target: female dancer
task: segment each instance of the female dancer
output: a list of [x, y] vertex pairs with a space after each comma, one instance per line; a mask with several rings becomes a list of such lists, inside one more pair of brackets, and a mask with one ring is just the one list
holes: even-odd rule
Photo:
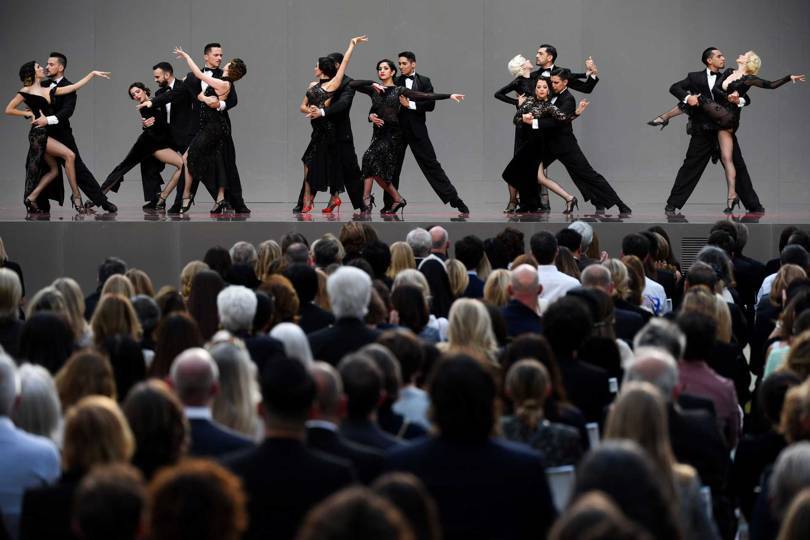
[[[545, 175], [543, 169], [543, 135], [539, 133], [537, 138], [529, 141], [514, 157], [505, 170], [504, 177], [512, 186], [516, 186], [522, 177], [536, 176], [540, 184], [546, 186], [549, 190], [562, 197], [566, 203], [564, 214], [571, 214], [578, 205], [578, 199], [566, 191], [556, 182]], [[534, 96], [527, 99], [519, 106], [514, 118], [515, 125], [531, 124], [534, 119], [550, 117], [560, 122], [570, 122], [582, 114], [589, 104], [585, 99], [581, 100], [573, 116], [564, 113], [550, 102], [550, 93], [547, 79], [537, 78], [535, 85]]]
[[395, 86], [394, 80], [397, 70], [393, 61], [385, 59], [378, 62], [376, 68], [381, 83], [358, 80], [349, 83], [351, 87], [370, 96], [372, 101], [371, 114], [375, 115], [372, 138], [370, 144], [363, 157], [361, 178], [364, 178], [362, 214], [369, 213], [374, 205], [374, 198], [371, 194], [373, 180], [394, 199], [392, 205], [384, 214], [395, 214], [406, 206], [407, 201], [403, 199], [391, 182], [396, 174], [399, 156], [405, 151], [403, 135], [399, 123], [400, 95], [414, 101], [425, 101], [451, 99], [460, 103], [465, 95], [456, 94], [423, 93], [403, 87]]
[[[724, 167], [728, 190], [727, 203], [724, 213], [731, 214], [740, 203], [736, 193], [736, 169], [733, 162], [733, 133], [738, 129], [741, 111], [741, 107], [727, 101], [727, 96], [734, 94], [744, 98], [752, 86], [768, 89], [775, 89], [789, 82], [805, 82], [806, 78], [804, 74], [786, 76], [774, 81], [763, 80], [757, 76], [762, 64], [760, 57], [752, 50], [738, 56], [736, 69], [729, 69], [724, 72], [720, 90], [713, 91], [722, 99], [718, 102], [700, 97], [699, 105], [704, 112], [718, 124], [718, 140], [720, 151], [720, 158]], [[662, 129], [668, 125], [670, 119], [686, 112], [688, 115], [688, 108], [685, 103], [680, 103], [672, 109], [658, 116], [647, 124]]]
[[[303, 206], [293, 210], [308, 213], [313, 209], [315, 193], [329, 189], [331, 196], [329, 203], [323, 212], [330, 213], [342, 204], [339, 194], [344, 190], [343, 167], [337, 162], [339, 155], [335, 148], [335, 138], [334, 125], [325, 118], [311, 119], [312, 132], [311, 140], [302, 158], [304, 168], [303, 191]], [[354, 49], [360, 43], [368, 41], [367, 37], [363, 35], [351, 39], [339, 69], [335, 60], [329, 57], [320, 57], [314, 70], [315, 76], [318, 80], [310, 83], [299, 108], [302, 113], [308, 113], [313, 106], [322, 109], [330, 105], [332, 97], [339, 88]]]
[[[243, 60], [236, 58], [231, 59], [223, 69], [221, 80], [203, 72], [181, 47], [176, 47], [174, 52], [178, 58], [185, 59], [193, 75], [209, 86], [196, 97], [202, 104], [200, 108], [200, 128], [183, 156], [185, 171], [185, 181], [182, 206], [179, 214], [185, 214], [189, 212], [194, 201], [191, 193], [193, 177], [205, 184], [209, 191], [216, 194], [215, 204], [209, 213], [214, 214], [222, 214], [228, 206], [225, 196], [226, 176], [222, 171], [223, 147], [230, 128], [225, 118], [218, 110], [208, 106], [209, 101], [223, 101], [227, 99], [234, 82], [242, 78], [246, 73], [246, 66]], [[151, 107], [152, 102], [147, 100], [137, 108]]]
[[[101, 187], [104, 193], [111, 191], [117, 192], [126, 173], [148, 156], [152, 155], [164, 163], [174, 166], [176, 170], [167, 184], [159, 195], [154, 207], [158, 210], [165, 210], [166, 200], [176, 186], [182, 173], [183, 161], [182, 156], [171, 148], [171, 135], [166, 118], [166, 113], [162, 108], [152, 107], [139, 108], [142, 119], [155, 118], [155, 123], [149, 127], [144, 128], [136, 141], [122, 162], [113, 169], [104, 182]], [[128, 89], [130, 99], [142, 104], [149, 100], [151, 94], [149, 88], [141, 82], [133, 82]], [[154, 195], [144, 193], [148, 197]]]
[[[75, 153], [54, 138], [48, 137], [46, 128], [33, 126], [29, 132], [29, 149], [26, 161], [26, 175], [24, 193], [24, 204], [27, 210], [32, 213], [42, 212], [35, 201], [43, 192], [58, 174], [58, 164], [56, 159], [62, 159], [72, 193], [71, 200], [73, 208], [80, 213], [84, 212], [81, 196], [77, 183], [75, 168]], [[6, 106], [5, 114], [32, 119], [50, 115], [54, 96], [75, 92], [95, 77], [109, 78], [110, 72], [92, 71], [76, 83], [62, 87], [44, 88], [41, 84], [45, 77], [44, 67], [32, 60], [21, 66], [19, 73], [23, 86]], [[48, 197], [62, 204], [65, 195], [61, 185], [49, 190]], [[17, 109], [24, 102], [29, 110]]]
[[[517, 55], [508, 62], [508, 69], [515, 79], [496, 92], [494, 98], [517, 107], [521, 106], [527, 98], [534, 94], [534, 82], [531, 76], [533, 66], [531, 62], [522, 55]], [[512, 213], [516, 211], [518, 204], [518, 191], [512, 186], [507, 184], [509, 192], [509, 202], [503, 213]], [[520, 124], [515, 127], [514, 154], [526, 141], [524, 124]], [[515, 92], [516, 98], [512, 98], [507, 94]]]

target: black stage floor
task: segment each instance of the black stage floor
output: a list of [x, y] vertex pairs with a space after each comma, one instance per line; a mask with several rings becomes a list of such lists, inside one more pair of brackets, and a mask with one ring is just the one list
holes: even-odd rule
[[[528, 238], [539, 230], [556, 231], [577, 218], [591, 223], [600, 241], [600, 246], [614, 256], [619, 254], [621, 239], [625, 234], [661, 224], [670, 235], [677, 255], [687, 263], [705, 240], [712, 223], [725, 217], [719, 204], [690, 204], [677, 215], [665, 216], [662, 204], [635, 204], [632, 216], [619, 216], [614, 209], [599, 216], [587, 205], [571, 216], [562, 215], [560, 207], [548, 214], [507, 215], [502, 212], [503, 202], [472, 205], [470, 216], [460, 217], [456, 211], [437, 202], [412, 203], [398, 216], [380, 216], [377, 211], [366, 217], [356, 217], [345, 203], [340, 212], [333, 215], [321, 214], [320, 207], [308, 215], [292, 215], [292, 203], [250, 203], [251, 215], [209, 216], [209, 204], [196, 205], [190, 214], [184, 217], [142, 212], [139, 205], [128, 207], [122, 205], [116, 214], [93, 213], [77, 216], [69, 207], [55, 207], [50, 215], [27, 216], [22, 206], [0, 208], [0, 233], [11, 259], [23, 264], [28, 295], [62, 275], [71, 275], [88, 291], [94, 287], [96, 268], [105, 256], [114, 255], [150, 273], [156, 286], [176, 283], [180, 270], [189, 260], [201, 258], [208, 247], [219, 244], [228, 247], [240, 239], [257, 243], [270, 238], [277, 239], [290, 230], [299, 231], [312, 240], [327, 232], [338, 233], [342, 223], [353, 220], [372, 223], [383, 241], [403, 240], [409, 229], [440, 224], [448, 229], [452, 241], [468, 234], [491, 237], [508, 225], [522, 230]], [[749, 224], [750, 238], [746, 254], [763, 259], [775, 256], [780, 232], [785, 225], [810, 225], [810, 209], [806, 205], [782, 206], [762, 214], [735, 214], [729, 218]]]

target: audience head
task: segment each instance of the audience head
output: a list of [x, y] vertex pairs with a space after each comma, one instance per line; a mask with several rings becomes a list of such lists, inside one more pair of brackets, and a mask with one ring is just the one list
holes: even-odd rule
[[99, 267], [97, 272], [98, 280], [98, 290], [100, 291], [109, 278], [114, 275], [121, 275], [125, 274], [127, 270], [127, 266], [125, 262], [119, 258], [115, 257], [107, 257]]
[[218, 367], [219, 375], [219, 391], [215, 397], [213, 404], [213, 416], [216, 421], [253, 439], [261, 427], [258, 415], [257, 406], [261, 399], [256, 367], [241, 341], [234, 343], [225, 341], [216, 343], [210, 346], [209, 351]]
[[20, 392], [20, 383], [16, 365], [12, 359], [4, 351], [0, 350], [0, 417], [10, 417], [16, 405]]
[[458, 298], [462, 296], [469, 284], [469, 277], [465, 265], [455, 258], [452, 258], [447, 260], [445, 264], [448, 275], [448, 280], [450, 284], [450, 292], [453, 298]]
[[22, 297], [22, 288], [19, 277], [14, 271], [6, 268], [0, 268], [0, 319], [18, 319], [19, 308]]
[[626, 368], [624, 383], [639, 382], [648, 383], [657, 388], [662, 398], [667, 402], [672, 402], [676, 397], [679, 375], [676, 361], [665, 349], [646, 347], [637, 347], [635, 360]]
[[449, 249], [449, 235], [446, 229], [438, 225], [431, 228], [429, 231], [431, 238], [431, 251], [435, 253], [446, 255]]
[[[154, 299], [160, 309], [161, 317], [164, 317], [172, 313], [176, 313], [180, 312], [185, 313], [187, 309], [184, 296], [177, 290], [169, 286], [164, 286], [156, 294]], [[188, 292], [190, 293], [190, 286], [189, 284]]]
[[315, 266], [322, 268], [326, 268], [333, 264], [340, 264], [345, 254], [342, 244], [337, 238], [330, 234], [323, 237], [315, 241], [311, 248], [312, 256]]
[[451, 305], [448, 320], [448, 344], [450, 348], [461, 349], [469, 349], [473, 351], [489, 353], [495, 351], [497, 344], [493, 331], [491, 318], [485, 305], [476, 299], [460, 298]]
[[216, 300], [219, 293], [225, 288], [226, 284], [219, 274], [211, 270], [201, 270], [193, 277], [188, 298], [188, 307], [189, 313], [198, 324], [203, 339], [210, 339], [219, 327], [219, 320]]
[[[284, 275], [276, 274], [268, 277], [260, 287], [260, 292], [263, 292], [272, 298], [272, 310], [270, 319], [265, 325], [271, 328], [282, 322], [294, 322], [297, 318], [301, 304], [293, 285]], [[251, 333], [255, 334], [263, 329], [254, 327]]]
[[74, 336], [64, 318], [56, 314], [48, 312], [40, 312], [25, 321], [20, 335], [19, 348], [19, 358], [34, 364], [42, 365], [53, 374], [59, 371], [74, 349]]
[[308, 413], [316, 395], [316, 389], [314, 381], [307, 368], [299, 359], [284, 357], [275, 359], [267, 364], [260, 375], [263, 400], [262, 407], [264, 418], [268, 431], [276, 429], [288, 432], [303, 432]]
[[696, 261], [690, 268], [686, 275], [685, 289], [695, 286], [703, 285], [712, 291], [717, 291], [718, 277], [714, 269], [707, 263]]
[[637, 525], [628, 520], [612, 499], [600, 491], [593, 491], [584, 494], [565, 510], [554, 525], [549, 534], [549, 538], [553, 540], [580, 540], [586, 537], [590, 540], [652, 540], [651, 536]]
[[511, 272], [510, 281], [508, 288], [510, 296], [514, 299], [531, 307], [536, 307], [538, 296], [542, 290], [538, 280], [538, 274], [537, 269], [527, 264], [524, 264], [513, 268]]
[[406, 242], [411, 248], [415, 258], [424, 258], [430, 254], [432, 247], [432, 236], [428, 231], [422, 228], [417, 228], [410, 231], [406, 236]]
[[810, 537], [810, 488], [805, 488], [795, 496], [786, 513], [779, 533], [778, 540], [792, 540]]
[[344, 262], [359, 256], [369, 239], [366, 237], [366, 231], [360, 223], [352, 222], [346, 222], [341, 228], [339, 235], [339, 240], [345, 251]]
[[619, 259], [610, 258], [603, 262], [602, 265], [609, 270], [611, 277], [613, 291], [612, 295], [617, 298], [627, 300], [631, 294], [628, 270], [624, 263]]
[[490, 264], [490, 268], [495, 270], [502, 269], [507, 269], [512, 259], [509, 258], [509, 254], [505, 245], [497, 238], [489, 238], [484, 241], [485, 258]]
[[698, 253], [695, 260], [701, 262], [708, 264], [715, 272], [719, 281], [722, 282], [722, 287], [729, 287], [734, 285], [733, 267], [731, 260], [726, 252], [721, 248], [710, 245], [705, 245]]
[[316, 388], [316, 396], [309, 416], [316, 419], [321, 419], [338, 423], [340, 419], [345, 413], [345, 400], [343, 394], [343, 387], [341, 378], [336, 369], [326, 362], [316, 361], [311, 366], [309, 370]]
[[61, 293], [65, 304], [65, 311], [64, 311], [76, 339], [80, 341], [88, 329], [88, 324], [85, 319], [85, 303], [84, 296], [80, 287], [74, 279], [67, 277], [63, 277], [55, 280], [51, 286]]
[[84, 473], [89, 471], [96, 465], [115, 463], [126, 463], [132, 458], [135, 447], [135, 443], [130, 426], [119, 407], [112, 399], [102, 396], [89, 396], [82, 399], [65, 413], [64, 444], [62, 451], [63, 470]]
[[786, 303], [786, 293], [788, 288], [792, 283], [807, 279], [807, 274], [804, 268], [795, 264], [783, 264], [779, 269], [773, 282], [769, 294], [769, 298], [772, 304], [777, 306], [781, 306]]
[[648, 239], [643, 235], [639, 233], [632, 233], [627, 235], [623, 238], [621, 250], [623, 256], [636, 256], [642, 262], [649, 256], [651, 247]]
[[383, 393], [380, 407], [384, 409], [389, 408], [396, 402], [399, 397], [399, 390], [402, 385], [402, 377], [400, 367], [394, 354], [386, 347], [378, 343], [370, 343], [358, 350], [358, 353], [366, 356], [372, 360], [379, 370], [382, 376], [382, 385]]
[[565, 296], [552, 303], [545, 312], [543, 317], [544, 333], [558, 360], [570, 359], [579, 348], [591, 334], [593, 325], [593, 319], [583, 300], [569, 296]]
[[255, 266], [255, 273], [258, 279], [262, 281], [268, 276], [275, 272], [282, 256], [280, 245], [274, 240], [265, 240], [258, 245], [257, 252], [257, 258]]
[[154, 287], [150, 278], [146, 272], [142, 270], [134, 268], [130, 268], [126, 273], [124, 277], [128, 278], [133, 287], [134, 295], [145, 295], [151, 297], [153, 297], [155, 293]]
[[26, 307], [26, 318], [30, 318], [35, 314], [41, 312], [53, 312], [63, 317], [69, 323], [69, 317], [68, 310], [65, 299], [61, 292], [51, 285], [37, 291]]
[[780, 453], [774, 465], [772, 474], [769, 480], [769, 491], [768, 491], [770, 507], [773, 514], [780, 521], [795, 496], [804, 489], [810, 487], [810, 441], [801, 441], [790, 445]]
[[160, 309], [156, 301], [151, 297], [144, 295], [136, 295], [131, 301], [141, 327], [146, 348], [154, 347], [154, 332], [157, 328], [161, 317]]
[[677, 324], [684, 335], [686, 339], [686, 343], [683, 354], [683, 360], [689, 362], [699, 362], [707, 360], [714, 346], [717, 333], [717, 326], [715, 321], [711, 316], [698, 312], [686, 312], [678, 315], [676, 319]]
[[413, 384], [422, 371], [424, 363], [424, 351], [420, 340], [412, 333], [408, 331], [400, 329], [386, 330], [377, 340], [377, 343], [383, 346], [392, 353], [398, 362], [401, 373], [401, 378], [404, 385]]
[[93, 338], [97, 347], [101, 347], [107, 338], [118, 335], [126, 336], [139, 341], [142, 333], [140, 322], [129, 298], [120, 294], [104, 294], [101, 298], [94, 312], [90, 323], [93, 333]]
[[391, 295], [391, 302], [399, 317], [399, 325], [406, 327], [416, 334], [421, 333], [427, 325], [429, 321], [429, 307], [426, 303], [422, 289], [418, 287], [410, 285], [400, 285], [395, 287]]
[[309, 264], [310, 260], [309, 248], [305, 244], [298, 242], [289, 245], [284, 255], [287, 264]]
[[297, 359], [306, 366], [310, 366], [314, 359], [311, 350], [308, 339], [300, 326], [293, 323], [283, 322], [273, 327], [269, 335], [282, 343], [287, 357]]
[[551, 392], [551, 383], [548, 371], [539, 361], [532, 359], [523, 359], [512, 365], [507, 372], [505, 386], [506, 394], [512, 401], [515, 407], [515, 414], [523, 424], [532, 429], [538, 426], [539, 421], [544, 417], [544, 406], [547, 398]]
[[532, 236], [530, 240], [530, 250], [539, 265], [552, 265], [556, 257], [558, 249], [558, 245], [556, 237], [551, 233], [547, 231], [540, 231]]
[[208, 249], [205, 254], [202, 262], [208, 266], [212, 270], [218, 273], [224, 280], [233, 264], [229, 250], [221, 246], [215, 246]]
[[416, 265], [414, 253], [412, 248], [407, 242], [394, 242], [390, 247], [390, 263], [387, 270], [387, 276], [393, 279], [402, 271], [408, 269], [415, 269]]
[[810, 376], [810, 331], [805, 331], [795, 338], [791, 343], [790, 348], [785, 363], [785, 368], [792, 371], [798, 375], [800, 379], [805, 380]]
[[169, 375], [172, 364], [177, 356], [187, 349], [203, 346], [204, 340], [197, 324], [187, 313], [175, 313], [164, 318], [157, 329], [155, 352], [153, 360], [150, 366], [150, 376], [161, 378]]
[[341, 267], [329, 276], [327, 280], [327, 291], [332, 309], [336, 319], [347, 318], [363, 319], [368, 310], [368, 305], [371, 293], [371, 279], [366, 273], [356, 268], [346, 267]]
[[25, 363], [18, 370], [20, 390], [16, 407], [12, 416], [15, 425], [27, 432], [45, 437], [55, 441], [59, 439], [61, 424], [61, 407], [53, 379], [48, 371], [44, 367]]
[[129, 278], [122, 274], [116, 274], [107, 279], [107, 280], [102, 288], [101, 293], [102, 297], [109, 294], [117, 294], [129, 299], [135, 295], [135, 289]]
[[238, 241], [230, 248], [229, 253], [233, 265], [240, 265], [255, 266], [258, 256], [256, 249], [252, 244], [244, 241]]
[[217, 296], [217, 308], [221, 327], [226, 330], [235, 334], [244, 333], [250, 334], [257, 305], [257, 301], [255, 293], [246, 287], [235, 285], [224, 288]]
[[[568, 229], [575, 231], [581, 236], [581, 241], [578, 249], [583, 253], [587, 251], [593, 240], [594, 235], [592, 226], [588, 223], [580, 220], [578, 220], [568, 225]], [[576, 251], [576, 249], [572, 249], [572, 251]]]
[[496, 385], [491, 375], [481, 363], [466, 355], [455, 355], [444, 358], [436, 367], [430, 382], [429, 392], [431, 403], [431, 415], [442, 437], [450, 441], [465, 444], [480, 444], [487, 440], [493, 432], [496, 415]]
[[371, 487], [374, 492], [386, 499], [400, 510], [413, 529], [415, 540], [441, 540], [441, 530], [437, 505], [422, 481], [412, 474], [402, 473], [387, 473], [376, 480]]
[[794, 373], [787, 370], [772, 373], [763, 379], [758, 390], [758, 402], [763, 415], [773, 427], [779, 427], [787, 392], [792, 388], [801, 384], [802, 380]]
[[[223, 280], [225, 275], [230, 268], [230, 257], [226, 252], [228, 264], [225, 269], [210, 266], [205, 262], [196, 260], [188, 262], [183, 268], [180, 275], [180, 294], [185, 299], [189, 298], [194, 277], [200, 272], [204, 270], [209, 270], [216, 272]], [[212, 257], [211, 261], [213, 265], [217, 261]]]
[[723, 298], [703, 286], [694, 286], [689, 289], [683, 297], [680, 309], [680, 313], [701, 313], [709, 316], [714, 320], [716, 331], [715, 339], [725, 343], [729, 343], [732, 337], [731, 315], [727, 304]]
[[301, 232], [290, 231], [283, 236], [280, 241], [281, 250], [283, 255], [287, 253], [288, 248], [293, 244], [298, 243], [302, 243], [308, 247], [309, 244], [305, 236]]
[[525, 237], [522, 231], [519, 230], [512, 227], [507, 227], [495, 237], [505, 246], [508, 258], [511, 261], [525, 253]]
[[172, 364], [169, 377], [172, 387], [180, 401], [186, 406], [193, 407], [209, 406], [218, 391], [218, 381], [219, 375], [217, 366], [210, 354], [203, 348], [190, 348], [179, 354]]
[[91, 395], [101, 395], [117, 400], [116, 384], [111, 364], [106, 357], [90, 349], [84, 349], [73, 354], [55, 377], [56, 389], [62, 406], [62, 410], [66, 411], [84, 397]]
[[420, 295], [424, 298], [425, 304], [429, 307], [432, 299], [430, 287], [425, 276], [421, 271], [414, 269], [406, 269], [399, 272], [393, 282], [392, 287], [392, 292], [398, 288], [406, 285], [417, 288]]
[[142, 476], [133, 466], [122, 463], [114, 463], [106, 465], [99, 465], [93, 468], [82, 480], [77, 489], [73, 504], [72, 513], [73, 526], [79, 537], [84, 540], [137, 540], [141, 531], [143, 513], [146, 502], [146, 491]]
[[804, 379], [802, 383], [787, 390], [785, 395], [782, 409], [779, 429], [789, 443], [793, 443], [804, 440], [810, 440], [810, 379]]
[[286, 267], [283, 274], [290, 282], [295, 290], [297, 296], [301, 307], [313, 301], [318, 293], [318, 277], [315, 269], [305, 264], [293, 264]]
[[511, 286], [513, 278], [510, 271], [505, 269], [500, 268], [495, 270], [487, 277], [484, 288], [484, 301], [496, 307], [502, 307], [509, 303]]
[[572, 253], [576, 253], [581, 250], [582, 238], [581, 234], [573, 228], [567, 227], [557, 232], [555, 236], [559, 247], [565, 247]]
[[592, 264], [583, 269], [581, 276], [581, 282], [583, 287], [601, 290], [607, 294], [613, 296], [614, 291], [614, 287], [613, 277], [610, 270], [606, 267], [598, 264]]
[[377, 407], [381, 401], [384, 384], [383, 374], [377, 364], [367, 354], [355, 353], [344, 357], [338, 365], [338, 370], [342, 380], [347, 401], [347, 410], [349, 418], [360, 419], [366, 419]]
[[483, 242], [477, 236], [469, 235], [455, 242], [454, 249], [456, 259], [463, 263], [467, 271], [476, 271], [485, 254]]

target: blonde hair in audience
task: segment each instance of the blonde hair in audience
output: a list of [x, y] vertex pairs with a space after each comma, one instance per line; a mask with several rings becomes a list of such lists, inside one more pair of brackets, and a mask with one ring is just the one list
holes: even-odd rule
[[810, 329], [802, 333], [793, 340], [790, 346], [784, 366], [785, 368], [797, 374], [802, 381], [807, 380], [810, 375]]
[[84, 317], [85, 313], [85, 302], [82, 290], [76, 281], [69, 277], [63, 277], [55, 280], [51, 286], [60, 291], [64, 299], [70, 326], [77, 341], [89, 330], [89, 326]]
[[6, 250], [2, 237], [0, 237], [0, 264], [4, 264], [8, 259], [7, 251]]
[[189, 298], [191, 290], [191, 286], [193, 279], [200, 271], [209, 269], [209, 266], [205, 262], [198, 260], [193, 260], [186, 264], [181, 271], [180, 278], [180, 287], [179, 291], [183, 298], [187, 300]]
[[517, 256], [511, 264], [511, 268], [516, 268], [523, 264], [527, 264], [531, 266], [536, 269], [538, 268], [538, 264], [536, 260], [532, 254], [524, 254]]
[[109, 360], [104, 356], [90, 349], [84, 349], [73, 354], [55, 376], [56, 388], [63, 410], [67, 410], [81, 399], [90, 395], [102, 395], [117, 401], [116, 386], [113, 371]]
[[134, 438], [127, 421], [118, 405], [110, 398], [102, 396], [89, 396], [82, 399], [67, 411], [65, 418], [64, 447], [62, 454], [64, 471], [88, 471], [95, 465], [129, 461], [133, 455], [135, 446]]
[[61, 292], [51, 285], [38, 290], [30, 301], [29, 301], [25, 311], [26, 319], [30, 319], [33, 315], [41, 311], [46, 311], [55, 313], [62, 316], [69, 325], [69, 314], [65, 299]]
[[155, 292], [153, 284], [150, 278], [146, 272], [140, 269], [135, 268], [131, 268], [124, 274], [130, 281], [134, 290], [133, 296], [138, 295], [145, 295], [154, 298]]
[[431, 292], [426, 277], [419, 270], [413, 269], [405, 269], [398, 273], [393, 282], [390, 293], [393, 293], [396, 288], [400, 286], [407, 285], [415, 286], [421, 290], [426, 306], [430, 307], [432, 299]]
[[810, 488], [806, 488], [795, 496], [789, 507], [785, 518], [782, 523], [778, 538], [777, 540], [795, 540], [803, 538], [810, 538]]
[[483, 295], [484, 301], [497, 307], [503, 307], [510, 301], [509, 290], [509, 286], [511, 282], [511, 271], [503, 269], [496, 269], [488, 277], [485, 282]]
[[447, 351], [463, 350], [467, 349], [484, 353], [491, 360], [497, 348], [497, 343], [493, 333], [491, 320], [487, 309], [481, 301], [467, 298], [460, 298], [452, 304], [449, 312], [448, 331], [448, 339], [446, 344], [442, 343]]
[[117, 275], [110, 276], [105, 283], [101, 291], [101, 295], [110, 294], [119, 294], [124, 296], [129, 299], [135, 295], [135, 290], [131, 281], [125, 275], [115, 274]]
[[6, 268], [0, 268], [0, 318], [8, 318], [17, 319], [19, 315], [19, 308], [22, 297], [22, 287], [18, 275], [14, 272]]
[[450, 291], [453, 298], [459, 298], [465, 291], [469, 283], [469, 277], [465, 265], [456, 259], [452, 258], [446, 261], [445, 265], [448, 275], [450, 286]]
[[794, 264], [786, 264], [781, 266], [771, 286], [769, 297], [772, 304], [779, 306], [782, 304], [783, 294], [791, 283], [794, 281], [807, 278], [807, 272], [799, 266]]
[[622, 299], [626, 299], [630, 296], [629, 277], [627, 268], [621, 260], [613, 258], [610, 258], [603, 262], [602, 266], [606, 267], [610, 272], [612, 281], [614, 286], [614, 291], [613, 296]]
[[715, 321], [717, 328], [716, 339], [725, 343], [730, 343], [732, 335], [732, 328], [730, 312], [727, 304], [723, 298], [709, 290], [706, 286], [698, 285], [689, 288], [684, 297], [681, 306], [681, 312], [694, 312], [701, 313], [710, 317]]
[[386, 274], [389, 278], [394, 279], [400, 271], [407, 269], [416, 269], [416, 264], [414, 255], [411, 246], [402, 240], [394, 243], [390, 246], [391, 262]]
[[91, 326], [95, 343], [100, 347], [106, 338], [119, 334], [128, 336], [136, 341], [140, 339], [142, 329], [136, 313], [129, 299], [119, 294], [107, 294], [102, 296], [91, 320]]
[[277, 264], [273, 264], [281, 259], [282, 251], [280, 245], [273, 239], [262, 241], [258, 246], [257, 251], [257, 258], [254, 269], [257, 277], [260, 281], [264, 281], [268, 276], [272, 274]]

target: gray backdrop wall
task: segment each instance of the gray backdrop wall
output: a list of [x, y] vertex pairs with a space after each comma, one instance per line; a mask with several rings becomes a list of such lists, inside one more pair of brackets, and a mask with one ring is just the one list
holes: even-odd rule
[[[738, 52], [754, 48], [763, 58], [762, 76], [773, 78], [810, 69], [810, 4], [805, 0], [740, 1], [732, 4], [715, 0], [413, 0], [404, 3], [390, 0], [235, 0], [225, 3], [208, 0], [139, 1], [105, 0], [38, 1], [2, 0], [0, 19], [6, 22], [0, 40], [5, 62], [0, 88], [8, 100], [19, 87], [17, 67], [31, 58], [44, 62], [50, 49], [62, 51], [69, 57], [68, 76], [75, 81], [93, 67], [113, 71], [112, 81], [98, 80], [82, 91], [72, 122], [82, 156], [101, 182], [139, 134], [139, 117], [125, 92], [131, 81], [151, 82], [151, 65], [169, 59], [180, 73], [186, 71], [170, 52], [179, 43], [201, 60], [202, 45], [209, 41], [222, 41], [226, 56], [239, 56], [247, 62], [248, 76], [238, 83], [239, 105], [231, 114], [239, 164], [248, 202], [294, 200], [303, 174], [299, 160], [308, 141], [309, 126], [297, 110], [317, 56], [344, 49], [351, 35], [367, 33], [371, 39], [354, 56], [349, 71], [354, 78], [372, 78], [376, 61], [408, 48], [416, 52], [418, 71], [430, 76], [437, 90], [467, 93], [464, 104], [440, 103], [428, 123], [440, 159], [467, 203], [505, 202], [505, 188], [499, 176], [512, 151], [511, 107], [492, 98], [494, 91], [511, 79], [505, 64], [517, 52], [532, 57], [538, 44], [548, 41], [559, 48], [559, 65], [578, 67], [592, 54], [601, 71], [601, 81], [591, 98], [592, 106], [576, 124], [579, 141], [595, 168], [607, 177], [629, 204], [664, 201], [687, 146], [683, 117], [661, 133], [643, 123], [674, 103], [667, 90], [672, 82], [701, 67], [698, 58], [704, 46], [717, 45], [733, 60]], [[776, 91], [752, 90], [754, 105], [745, 111], [739, 138], [753, 178], [764, 204], [772, 210], [784, 204], [810, 202], [805, 172], [810, 125], [810, 86], [789, 86]], [[0, 124], [2, 175], [1, 206], [19, 204], [22, 195], [27, 126], [18, 118], [5, 117]], [[409, 156], [402, 181], [402, 191], [412, 202], [437, 200]], [[722, 171], [718, 165], [708, 171], [691, 201], [723, 204], [725, 193]], [[367, 121], [368, 97], [358, 94], [352, 111], [356, 144], [360, 158], [371, 134]], [[138, 204], [142, 194], [137, 170], [128, 179], [115, 202]], [[558, 164], [550, 172], [569, 188], [572, 184]]]

